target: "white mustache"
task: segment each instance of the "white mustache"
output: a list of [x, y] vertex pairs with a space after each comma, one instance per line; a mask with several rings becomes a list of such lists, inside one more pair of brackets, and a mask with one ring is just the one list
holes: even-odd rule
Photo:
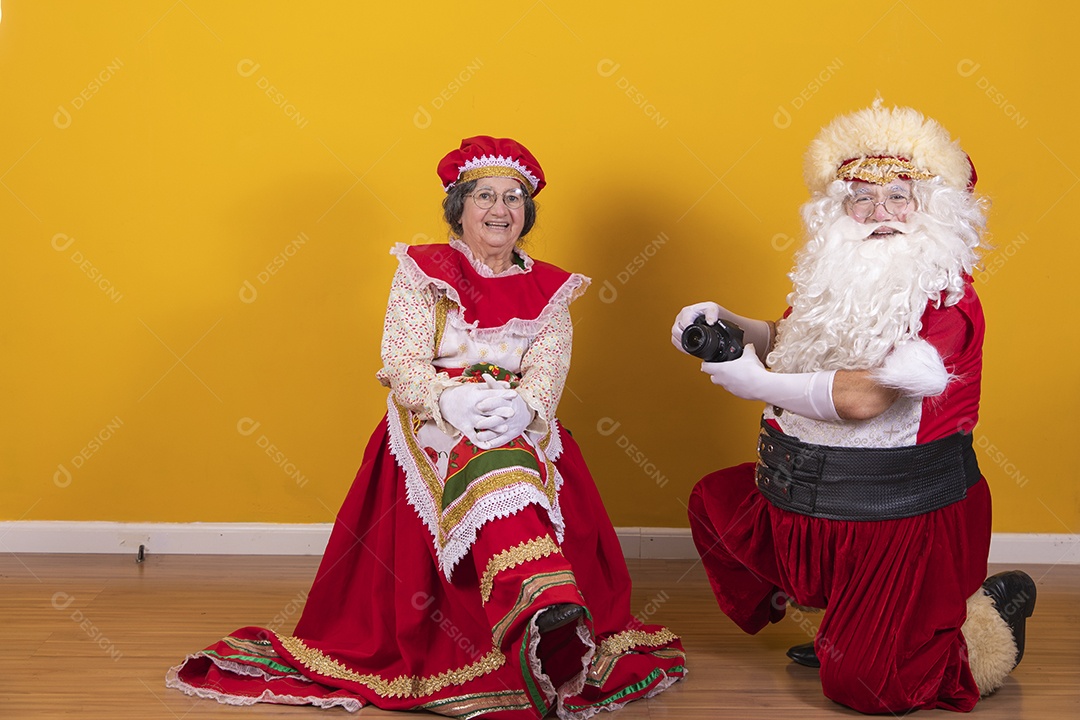
[[918, 230], [919, 226], [912, 222], [887, 221], [872, 223], [861, 223], [848, 216], [844, 216], [837, 219], [826, 232], [826, 236], [831, 241], [862, 241], [870, 239], [873, 233], [882, 228], [889, 228], [903, 234], [910, 234]]

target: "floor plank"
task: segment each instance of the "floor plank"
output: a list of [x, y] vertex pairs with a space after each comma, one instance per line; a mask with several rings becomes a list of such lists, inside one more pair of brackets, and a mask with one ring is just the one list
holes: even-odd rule
[[[253, 624], [291, 632], [318, 564], [316, 557], [151, 556], [137, 565], [132, 555], [0, 555], [0, 701], [0, 717], [16, 720], [72, 716], [87, 720], [126, 718], [157, 720], [239, 718], [315, 718], [322, 710], [264, 705], [236, 709], [164, 688], [164, 672], [187, 655], [237, 628]], [[858, 716], [822, 697], [816, 671], [790, 664], [783, 650], [812, 636], [820, 615], [795, 613], [757, 636], [744, 635], [717, 610], [699, 562], [635, 560], [629, 563], [635, 583], [632, 609], [640, 619], [666, 625], [682, 637], [688, 653], [689, 677], [655, 699], [630, 705], [616, 715], [623, 720], [643, 718], [761, 718], [796, 717], [802, 720]], [[1025, 659], [1001, 691], [979, 703], [974, 714], [987, 719], [1080, 718], [1080, 566], [1032, 566], [1025, 568], [1039, 583], [1037, 612], [1029, 624]], [[435, 717], [421, 713], [388, 713], [369, 706], [359, 714], [365, 718]], [[335, 717], [350, 717], [343, 710], [330, 710]]]

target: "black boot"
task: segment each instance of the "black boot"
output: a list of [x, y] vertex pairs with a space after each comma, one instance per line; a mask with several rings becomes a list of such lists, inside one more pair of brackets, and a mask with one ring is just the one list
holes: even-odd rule
[[983, 590], [991, 597], [998, 612], [1011, 630], [1017, 646], [1017, 654], [1014, 666], [1020, 663], [1024, 653], [1026, 619], [1032, 615], [1036, 599], [1036, 585], [1030, 576], [1019, 570], [1012, 570], [996, 574], [986, 579], [982, 585]]
[[794, 646], [788, 649], [786, 655], [797, 664], [814, 668], [820, 668], [820, 661], [816, 653], [813, 641], [808, 643]]
[[541, 634], [546, 633], [575, 621], [585, 613], [582, 606], [570, 603], [560, 603], [545, 608], [537, 618], [537, 629]]

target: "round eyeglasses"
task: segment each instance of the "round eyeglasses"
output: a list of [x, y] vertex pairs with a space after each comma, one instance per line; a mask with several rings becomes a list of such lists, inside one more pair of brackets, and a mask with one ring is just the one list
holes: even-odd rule
[[911, 196], [898, 192], [892, 192], [883, 201], [876, 201], [869, 195], [850, 196], [848, 200], [848, 205], [854, 217], [860, 220], [864, 220], [870, 217], [875, 213], [877, 206], [881, 205], [889, 215], [895, 216], [903, 212], [908, 207], [912, 200]]
[[[487, 188], [482, 188], [471, 193], [466, 197], [471, 197], [476, 205], [482, 209], [489, 209], [494, 206], [500, 196], [494, 190]], [[525, 196], [522, 190], [518, 189], [513, 189], [502, 194], [502, 199], [503, 203], [508, 209], [513, 210], [523, 207], [525, 200]]]

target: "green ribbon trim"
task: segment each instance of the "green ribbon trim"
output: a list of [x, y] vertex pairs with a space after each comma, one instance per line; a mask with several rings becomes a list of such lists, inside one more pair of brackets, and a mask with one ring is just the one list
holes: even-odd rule
[[[479, 693], [463, 697], [451, 697], [418, 705], [411, 709], [427, 710], [445, 715], [446, 714], [437, 710], [446, 705], [462, 703], [464, 699], [472, 700], [480, 698], [520, 697], [521, 693], [514, 691], [501, 691], [503, 692]], [[529, 710], [532, 706], [528, 704], [510, 704], [508, 705], [490, 706], [477, 710], [468, 710], [463, 713], [452, 715], [446, 715], [447, 717], [462, 718], [471, 718], [479, 714], [484, 714], [495, 712], [522, 710]]]
[[544, 699], [536, 685], [530, 670], [527, 651], [532, 630], [531, 626], [527, 628], [522, 641], [519, 660], [522, 673], [529, 694], [534, 704], [539, 711], [541, 717], [548, 715], [549, 709]]
[[567, 704], [566, 707], [572, 711], [576, 712], [593, 707], [601, 707], [618, 701], [628, 696], [642, 691], [655, 682], [661, 675], [672, 674], [679, 672], [685, 673], [686, 667], [678, 664], [666, 671], [659, 668], [656, 669], [645, 678], [637, 683], [626, 687], [607, 698], [599, 702], [580, 706], [575, 706]]
[[264, 666], [289, 675], [301, 675], [300, 671], [292, 667], [278, 663], [270, 659], [244, 655], [223, 655], [215, 651], [209, 650], [205, 650], [202, 654], [216, 657], [224, 661], [241, 661]]
[[469, 484], [478, 477], [497, 470], [522, 467], [539, 473], [539, 466], [534, 455], [527, 450], [519, 448], [501, 448], [492, 450], [484, 451], [466, 462], [460, 469], [448, 476], [444, 488], [442, 499], [442, 509], [444, 510], [458, 498], [467, 491]]

